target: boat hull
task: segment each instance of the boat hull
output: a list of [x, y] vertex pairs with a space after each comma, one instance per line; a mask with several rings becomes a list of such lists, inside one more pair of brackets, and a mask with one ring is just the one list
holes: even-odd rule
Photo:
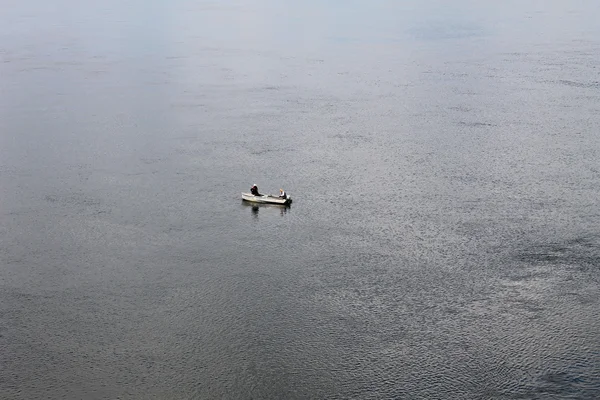
[[287, 205], [291, 204], [292, 200], [289, 196], [285, 199], [276, 196], [268, 195], [264, 195], [256, 196], [250, 193], [242, 193], [242, 198], [244, 201], [261, 204], [268, 204]]

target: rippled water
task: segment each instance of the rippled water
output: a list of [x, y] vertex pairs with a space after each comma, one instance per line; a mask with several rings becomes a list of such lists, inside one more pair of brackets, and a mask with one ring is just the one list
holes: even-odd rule
[[[599, 276], [600, 261], [600, 4], [594, 1], [553, 2], [393, 1], [354, 2], [228, 1], [30, 2], [4, 1], [0, 15], [0, 397], [8, 399], [57, 398], [214, 398], [591, 399], [600, 396]], [[239, 195], [253, 183], [273, 194], [282, 186], [295, 200], [291, 208], [242, 205]]]

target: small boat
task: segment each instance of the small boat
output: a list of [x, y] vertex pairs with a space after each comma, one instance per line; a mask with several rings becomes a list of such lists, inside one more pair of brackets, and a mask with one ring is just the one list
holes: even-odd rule
[[262, 195], [256, 196], [250, 193], [246, 193], [242, 192], [242, 199], [245, 201], [256, 203], [268, 204], [287, 205], [291, 204], [292, 200], [288, 195], [287, 198], [282, 198], [278, 196], [268, 195]]

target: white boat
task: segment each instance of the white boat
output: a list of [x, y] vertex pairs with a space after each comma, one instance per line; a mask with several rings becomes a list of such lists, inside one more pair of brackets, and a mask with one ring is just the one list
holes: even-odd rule
[[242, 192], [242, 199], [249, 202], [267, 204], [288, 205], [293, 201], [289, 196], [285, 199], [278, 196], [268, 195], [262, 195], [256, 196], [250, 193], [246, 193]]

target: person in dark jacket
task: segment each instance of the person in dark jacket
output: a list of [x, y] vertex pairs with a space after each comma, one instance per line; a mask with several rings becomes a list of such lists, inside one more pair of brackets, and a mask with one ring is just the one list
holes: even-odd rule
[[254, 184], [251, 188], [251, 193], [255, 196], [261, 196], [261, 195], [258, 190], [258, 188], [256, 184]]

